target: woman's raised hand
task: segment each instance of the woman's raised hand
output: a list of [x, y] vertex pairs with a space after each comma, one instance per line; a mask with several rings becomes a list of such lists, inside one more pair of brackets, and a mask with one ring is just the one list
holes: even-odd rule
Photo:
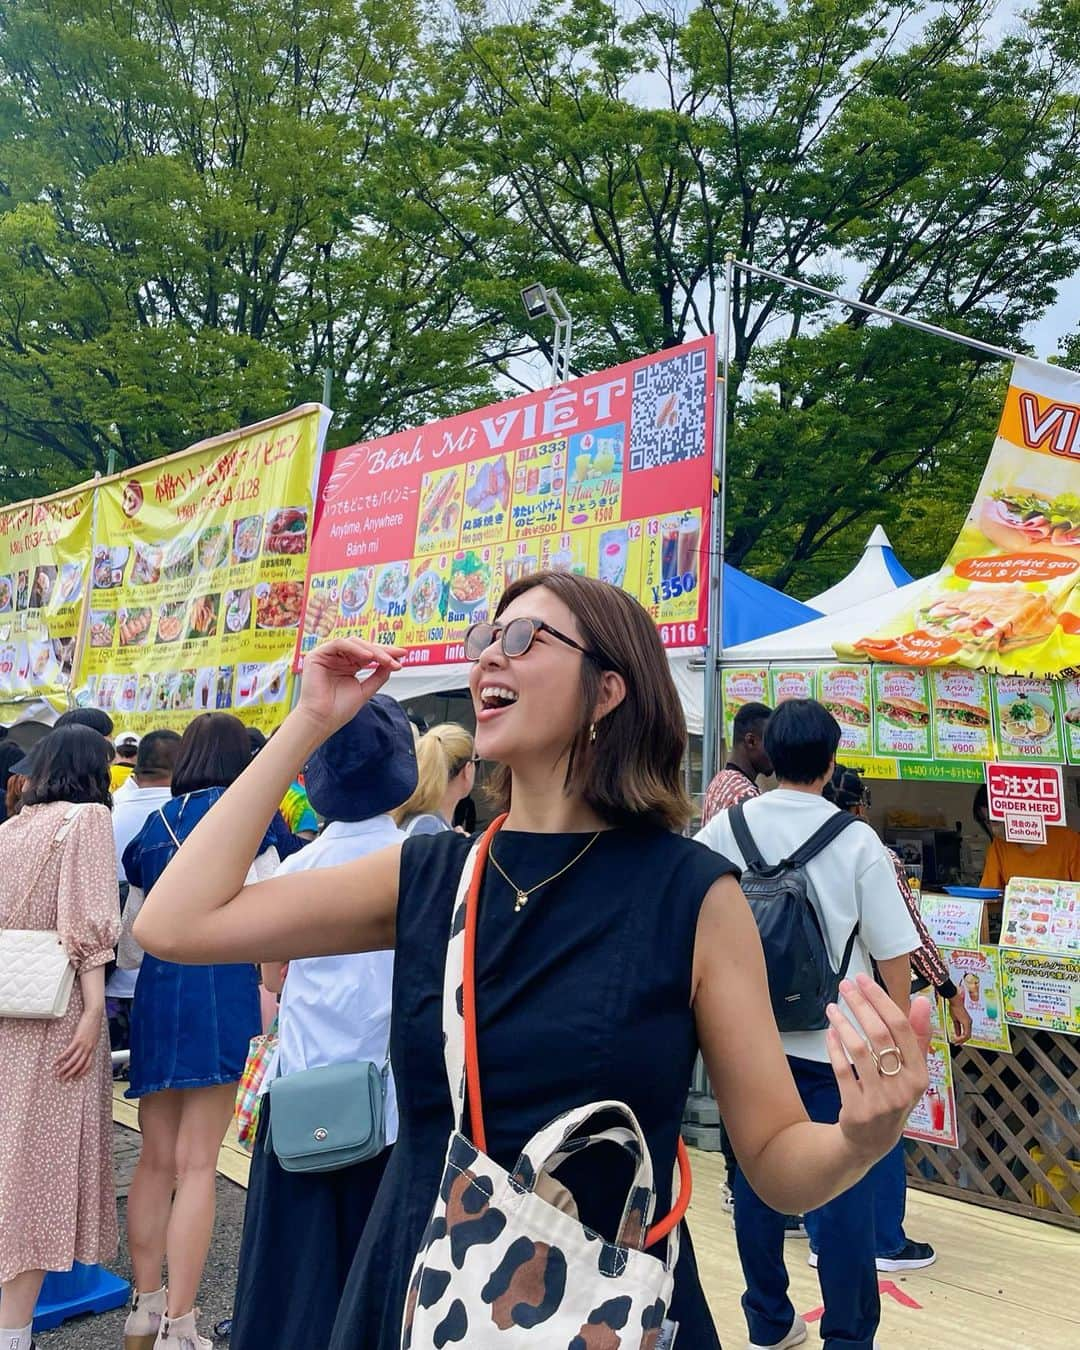
[[912, 1000], [910, 1017], [904, 1015], [887, 993], [865, 974], [859, 974], [854, 982], [845, 980], [839, 986], [849, 1010], [865, 1034], [861, 1034], [836, 1005], [828, 1007], [830, 1027], [826, 1034], [827, 1046], [841, 1094], [840, 1130], [860, 1156], [876, 1160], [896, 1145], [911, 1111], [929, 1086], [926, 1058], [930, 1037], [930, 1004], [924, 997]]
[[300, 700], [297, 709], [318, 725], [324, 737], [348, 723], [384, 684], [393, 672], [400, 669], [406, 649], [370, 643], [358, 638], [341, 638], [321, 644], [305, 656]]

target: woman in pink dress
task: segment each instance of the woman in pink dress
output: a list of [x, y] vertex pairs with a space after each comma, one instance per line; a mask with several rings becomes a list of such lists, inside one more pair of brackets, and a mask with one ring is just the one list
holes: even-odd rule
[[57, 930], [77, 975], [66, 1014], [57, 1020], [0, 1018], [0, 1344], [6, 1350], [30, 1350], [33, 1312], [46, 1271], [68, 1271], [76, 1261], [90, 1264], [113, 1257], [118, 1243], [112, 1155], [111, 1074], [103, 976], [121, 928], [110, 808], [108, 743], [96, 731], [74, 725], [52, 732], [30, 755], [20, 813], [0, 826], [0, 927]]

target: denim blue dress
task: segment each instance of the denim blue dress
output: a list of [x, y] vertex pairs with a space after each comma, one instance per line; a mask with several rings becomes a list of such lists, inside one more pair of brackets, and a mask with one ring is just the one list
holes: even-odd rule
[[[134, 1099], [162, 1090], [195, 1088], [239, 1081], [243, 1070], [251, 1038], [262, 1030], [257, 969], [253, 964], [183, 965], [161, 960], [147, 953], [141, 966], [132, 1010], [130, 1080], [125, 1096]], [[225, 790], [213, 787], [170, 800], [160, 812], [154, 812], [123, 854], [123, 864], [130, 883], [149, 894], [177, 850], [163, 816], [181, 844]], [[273, 845], [269, 835], [261, 842], [260, 854]]]

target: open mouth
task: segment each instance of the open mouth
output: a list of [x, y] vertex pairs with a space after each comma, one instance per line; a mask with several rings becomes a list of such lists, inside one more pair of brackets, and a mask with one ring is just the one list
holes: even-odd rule
[[512, 706], [518, 701], [518, 694], [506, 687], [490, 685], [482, 689], [479, 696], [482, 711], [491, 713], [503, 710]]

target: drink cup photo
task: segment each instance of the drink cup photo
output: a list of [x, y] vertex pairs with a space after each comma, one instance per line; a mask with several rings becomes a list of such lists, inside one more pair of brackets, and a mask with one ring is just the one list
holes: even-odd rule
[[677, 545], [677, 570], [680, 577], [691, 575], [696, 579], [698, 572], [698, 556], [700, 540], [700, 519], [689, 515], [684, 517], [679, 526]]
[[663, 580], [671, 582], [678, 574], [678, 553], [679, 527], [676, 521], [670, 519], [663, 521], [661, 529], [661, 575]]

